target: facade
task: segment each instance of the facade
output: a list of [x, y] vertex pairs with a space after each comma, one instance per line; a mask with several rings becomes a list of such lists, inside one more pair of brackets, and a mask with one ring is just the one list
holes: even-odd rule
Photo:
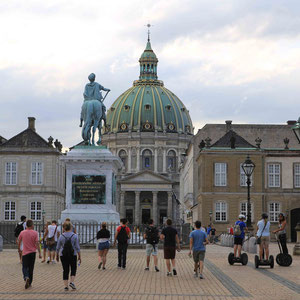
[[61, 151], [61, 144], [56, 140], [53, 147], [53, 139], [51, 137], [46, 141], [36, 133], [35, 126], [35, 118], [28, 118], [28, 128], [17, 135], [3, 142], [0, 147], [0, 221], [11, 221], [15, 222], [20, 220], [21, 215], [25, 215], [35, 221], [41, 221], [44, 213], [45, 220], [58, 219], [62, 210], [64, 209], [65, 189], [65, 168], [63, 162], [60, 161]]
[[[189, 155], [184, 162], [180, 179], [184, 181], [188, 173], [194, 174], [194, 182], [197, 186], [197, 191], [193, 191], [193, 204], [185, 200], [192, 197], [185, 193], [181, 194], [181, 199], [187, 205], [186, 210], [190, 221], [194, 221], [195, 208], [197, 216], [206, 225], [212, 222], [219, 233], [225, 231], [237, 220], [237, 216], [241, 213], [247, 215], [247, 190], [246, 177], [241, 167], [248, 154], [255, 165], [254, 172], [252, 176], [251, 195], [251, 213], [253, 226], [260, 218], [262, 212], [267, 212], [273, 228], [277, 227], [278, 215], [281, 211], [287, 215], [288, 229], [288, 236], [293, 242], [296, 238], [295, 227], [300, 218], [300, 147], [291, 129], [293, 123], [289, 121], [288, 125], [233, 125], [228, 121], [226, 125], [214, 124], [204, 126], [193, 139], [193, 146], [189, 146]], [[192, 167], [190, 161], [193, 156], [194, 166]]]
[[152, 217], [157, 225], [163, 222], [164, 218], [170, 217], [178, 221], [180, 220], [179, 185], [179, 167], [184, 153], [193, 134], [193, 125], [187, 109], [176, 95], [164, 87], [164, 83], [157, 78], [157, 67], [158, 59], [153, 51], [148, 37], [147, 45], [139, 61], [140, 65], [140, 75], [139, 80], [134, 81], [133, 86], [123, 93], [111, 106], [107, 114], [107, 124], [102, 139], [102, 143], [108, 146], [111, 152], [120, 157], [123, 162], [123, 170], [118, 176], [118, 195], [117, 206], [121, 217], [127, 217], [130, 222], [137, 224], [146, 223]]

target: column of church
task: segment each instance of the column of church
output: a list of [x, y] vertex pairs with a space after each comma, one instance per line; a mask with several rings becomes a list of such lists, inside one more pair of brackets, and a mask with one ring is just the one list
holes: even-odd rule
[[158, 151], [156, 147], [154, 150], [154, 172], [157, 172], [158, 170]]
[[169, 219], [170, 217], [172, 220], [173, 214], [172, 215], [173, 208], [172, 197], [172, 193], [170, 190], [168, 193], [167, 211], [167, 215]]
[[136, 172], [139, 172], [140, 170], [140, 149], [138, 146], [136, 149], [137, 163], [136, 168]]
[[140, 224], [140, 191], [135, 191], [135, 223], [136, 225]]
[[154, 224], [157, 225], [158, 223], [158, 198], [157, 200], [158, 193], [157, 191], [153, 191], [152, 193], [153, 197], [153, 216]]
[[125, 206], [125, 193], [126, 192], [122, 191], [120, 193], [120, 216], [121, 218], [125, 218], [126, 217]]
[[166, 173], [166, 150], [164, 147], [163, 152], [163, 172]]
[[130, 173], [131, 173], [131, 149], [129, 146], [128, 151], [128, 167], [127, 172]]

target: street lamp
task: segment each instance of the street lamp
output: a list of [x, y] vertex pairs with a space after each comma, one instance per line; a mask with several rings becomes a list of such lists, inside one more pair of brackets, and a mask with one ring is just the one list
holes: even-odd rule
[[255, 168], [255, 164], [253, 163], [248, 155], [245, 161], [242, 165], [242, 168], [244, 172], [247, 177], [247, 186], [248, 190], [247, 205], [247, 225], [248, 229], [251, 228], [251, 211], [250, 194], [251, 176]]
[[292, 128], [293, 131], [299, 143], [300, 143], [300, 117], [297, 122]]
[[212, 211], [209, 212], [210, 222], [210, 227], [212, 222], [212, 218], [213, 212]]

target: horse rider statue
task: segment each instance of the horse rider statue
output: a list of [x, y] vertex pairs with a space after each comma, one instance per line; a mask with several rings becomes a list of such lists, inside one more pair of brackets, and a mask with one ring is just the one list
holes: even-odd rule
[[[105, 88], [101, 85], [95, 81], [96, 75], [92, 72], [88, 77], [90, 83], [86, 84], [85, 89], [83, 94], [84, 100], [81, 110], [80, 125], [81, 128], [83, 124], [82, 133], [82, 137], [86, 145], [95, 145], [94, 140], [96, 130], [98, 129], [99, 133], [99, 138], [97, 142], [98, 145], [101, 144], [101, 125], [103, 120], [106, 126], [106, 108], [103, 102], [105, 98], [110, 90]], [[103, 98], [101, 91], [102, 90], [107, 92], [104, 98]], [[91, 130], [92, 126], [93, 128], [92, 141], [91, 138]]]

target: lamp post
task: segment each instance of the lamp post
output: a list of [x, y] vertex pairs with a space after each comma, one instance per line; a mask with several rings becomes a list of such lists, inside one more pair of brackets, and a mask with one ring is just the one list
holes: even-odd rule
[[252, 229], [251, 222], [251, 211], [250, 194], [251, 176], [255, 168], [255, 164], [253, 163], [248, 155], [245, 161], [242, 165], [242, 168], [244, 172], [247, 177], [247, 217], [247, 224], [248, 230]]
[[210, 222], [210, 227], [212, 224], [212, 218], [213, 212], [211, 211], [209, 212]]

